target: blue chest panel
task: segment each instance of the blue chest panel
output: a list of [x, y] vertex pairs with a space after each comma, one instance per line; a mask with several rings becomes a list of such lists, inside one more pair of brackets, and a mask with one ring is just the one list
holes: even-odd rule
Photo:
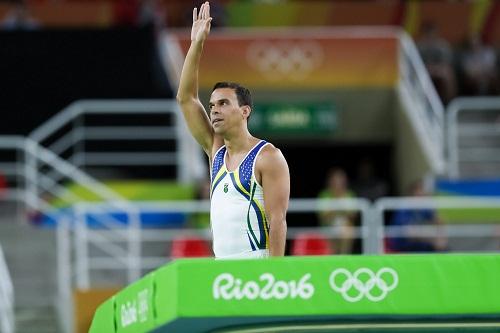
[[226, 150], [226, 148], [224, 145], [216, 154], [212, 165], [211, 182], [213, 183], [216, 176], [219, 171], [222, 167], [224, 163], [224, 158]]
[[[241, 163], [238, 169], [234, 171], [238, 173], [239, 179], [243, 187], [249, 192], [250, 192], [254, 161], [261, 148], [268, 142], [262, 140], [249, 152], [245, 158]], [[224, 164], [224, 158], [226, 151], [226, 147], [222, 147], [215, 155], [212, 167], [212, 184], [215, 178], [215, 177], [220, 170]]]

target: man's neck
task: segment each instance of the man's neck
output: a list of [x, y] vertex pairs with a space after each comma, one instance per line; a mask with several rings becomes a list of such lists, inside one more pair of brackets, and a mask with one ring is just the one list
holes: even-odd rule
[[249, 148], [253, 145], [253, 143], [256, 139], [250, 134], [246, 128], [235, 135], [229, 135], [224, 138], [224, 143], [229, 155], [237, 154], [243, 152], [247, 152]]

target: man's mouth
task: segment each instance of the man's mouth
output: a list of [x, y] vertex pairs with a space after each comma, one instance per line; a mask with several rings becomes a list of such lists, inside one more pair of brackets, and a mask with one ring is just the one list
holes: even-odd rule
[[214, 124], [224, 121], [221, 119], [215, 119], [213, 120], [212, 121], [212, 125], [216, 125]]

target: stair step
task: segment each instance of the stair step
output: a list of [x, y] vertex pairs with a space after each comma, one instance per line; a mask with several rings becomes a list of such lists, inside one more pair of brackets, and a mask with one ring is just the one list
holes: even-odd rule
[[[28, 332], [24, 325], [30, 317], [35, 316], [35, 324], [27, 324], [41, 329], [46, 326], [46, 321], [55, 321], [56, 315], [44, 313], [44, 308], [52, 308], [57, 292], [56, 238], [54, 230], [41, 229], [28, 224], [10, 223], [3, 218], [0, 222], [0, 240], [13, 284], [15, 304], [18, 310], [19, 333]], [[53, 327], [49, 330], [54, 331]]]
[[460, 177], [465, 178], [482, 178], [480, 177], [489, 178], [494, 178], [500, 176], [500, 162], [494, 163], [469, 163], [461, 162], [459, 165]]
[[54, 308], [50, 306], [45, 306], [35, 307], [16, 307], [15, 311], [16, 325], [16, 331], [22, 333], [40, 332], [44, 332], [56, 333], [60, 332], [58, 325], [56, 314]]

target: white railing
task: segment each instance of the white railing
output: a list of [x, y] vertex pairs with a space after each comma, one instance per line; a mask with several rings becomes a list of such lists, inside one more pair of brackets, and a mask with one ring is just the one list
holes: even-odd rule
[[[119, 195], [79, 169], [29, 138], [14, 136], [0, 136], [0, 150], [9, 150], [16, 153], [17, 160], [6, 162], [2, 165], [12, 166], [6, 175], [17, 177], [17, 188], [8, 188], [7, 192], [3, 194], [4, 198], [24, 203], [26, 212], [39, 212], [47, 218], [67, 227], [74, 224], [75, 216], [79, 216], [78, 211], [73, 209], [63, 210], [50, 204], [49, 200], [43, 200], [42, 197], [49, 196], [69, 203], [86, 201], [82, 196], [66, 186], [61, 182], [68, 181], [78, 185], [100, 200], [107, 203], [108, 207], [126, 212], [127, 220], [124, 224], [102, 210], [99, 220], [100, 225], [122, 238], [122, 246], [115, 245], [112, 241], [101, 242], [96, 245], [103, 252], [113, 257], [119, 252], [121, 256], [129, 258], [126, 266], [127, 282], [132, 282], [141, 276], [141, 269], [138, 265], [137, 258], [141, 258], [139, 242], [135, 238], [140, 227], [139, 215], [135, 208]], [[58, 259], [59, 281], [59, 299], [57, 303], [65, 330], [69, 332], [71, 325], [71, 289], [68, 290], [68, 283], [70, 288], [75, 277], [64, 271], [67, 267], [71, 266], [71, 252], [65, 253], [58, 252]], [[70, 238], [58, 237], [58, 248], [63, 248]]]
[[442, 234], [448, 238], [459, 237], [467, 238], [484, 237], [496, 237], [500, 242], [500, 197], [488, 197], [430, 198], [419, 198], [411, 197], [409, 198], [382, 198], [376, 201], [373, 206], [374, 221], [378, 222], [377, 230], [379, 230], [374, 241], [377, 245], [377, 253], [384, 253], [384, 239], [388, 237], [404, 237], [408, 231], [406, 226], [388, 226], [384, 227], [384, 214], [388, 212], [402, 209], [409, 210], [429, 209], [434, 211], [438, 209], [466, 210], [489, 209], [498, 209], [498, 220], [493, 223], [484, 224], [482, 223], [462, 224], [445, 224], [441, 226], [432, 225], [418, 226], [412, 230], [412, 235], [420, 237], [435, 238]]
[[[155, 167], [176, 166], [177, 181], [186, 182], [199, 178], [205, 171], [201, 151], [188, 132], [176, 100], [83, 100], [73, 103], [43, 124], [30, 134], [29, 138], [46, 147], [57, 155], [62, 156], [78, 168], [95, 167]], [[152, 142], [164, 142], [168, 140], [176, 141], [172, 152], [161, 149], [152, 152], [150, 148]], [[113, 142], [120, 142], [119, 151], [115, 145], [108, 149], [101, 145], [98, 151], [90, 151], [88, 146], [90, 142], [108, 143]], [[124, 142], [132, 140], [137, 144], [142, 144], [142, 150], [124, 149]], [[138, 124], [130, 125], [120, 124], [124, 117], [138, 117]], [[147, 117], [156, 117], [145, 124]], [[96, 119], [87, 119], [92, 116]], [[192, 163], [199, 160], [200, 163]]]
[[0, 246], [0, 333], [15, 333], [14, 302], [14, 291], [12, 281], [9, 272], [1, 245]]
[[[91, 277], [91, 271], [104, 270], [126, 271], [132, 266], [141, 270], [150, 270], [167, 263], [170, 259], [167, 254], [161, 257], [144, 255], [139, 247], [152, 242], [161, 242], [165, 244], [181, 235], [199, 235], [208, 240], [211, 236], [208, 230], [175, 229], [151, 230], [136, 228], [131, 229], [99, 230], [89, 228], [83, 218], [89, 214], [106, 212], [110, 213], [122, 211], [122, 207], [111, 204], [80, 202], [72, 213], [58, 216], [57, 230], [58, 256], [58, 281], [61, 309], [61, 315], [71, 319], [71, 296], [73, 288], [86, 288], [94, 286]], [[403, 227], [384, 227], [384, 213], [398, 209], [461, 209], [500, 208], [500, 198], [383, 198], [372, 204], [365, 200], [357, 199], [334, 200], [294, 199], [290, 201], [289, 214], [314, 213], [324, 210], [335, 210], [356, 211], [360, 213], [361, 226], [355, 229], [353, 237], [362, 239], [363, 253], [372, 254], [380, 254], [384, 252], [383, 240], [387, 237], [404, 236], [406, 231]], [[188, 214], [209, 211], [209, 202], [191, 201], [189, 202], [143, 202], [135, 206], [137, 211], [148, 212], [179, 212]], [[448, 237], [500, 237], [500, 215], [498, 224], [476, 225], [446, 225], [443, 230]], [[332, 239], [343, 237], [337, 229], [328, 227], [315, 228], [289, 228], [287, 238], [292, 241], [301, 232], [318, 232]], [[120, 250], [119, 244], [132, 239], [139, 248], [134, 257]], [[436, 236], [436, 227], [424, 226], [416, 231], [423, 237]], [[90, 245], [105, 249], [109, 255], [97, 257], [88, 250]], [[26, 198], [23, 193], [8, 192], [20, 199]], [[66, 322], [67, 332], [71, 331], [71, 324]]]
[[[88, 249], [89, 244], [101, 243], [111, 239], [120, 240], [115, 236], [102, 237], [103, 231], [89, 229], [81, 217], [77, 222], [75, 229], [75, 247], [76, 255], [75, 268], [78, 287], [89, 287], [90, 283], [90, 271], [95, 270], [124, 270], [131, 262], [117, 252], [114, 258], [90, 256]], [[375, 243], [371, 241], [370, 236], [373, 232], [370, 222], [370, 205], [368, 201], [363, 199], [324, 200], [308, 199], [291, 199], [289, 212], [298, 213], [315, 212], [334, 209], [359, 212], [363, 221], [363, 225], [355, 236], [363, 238], [363, 252], [368, 253], [374, 253]], [[208, 201], [185, 201], [183, 202], [147, 202], [137, 203], [137, 209], [142, 212], [175, 213], [195, 214], [200, 213], [208, 213], [210, 206]], [[137, 233], [133, 238], [140, 242], [167, 242], [183, 234], [198, 235], [210, 239], [210, 233], [206, 230], [170, 229], [149, 231], [145, 229], [136, 229]], [[106, 208], [106, 204], [89, 204], [82, 203], [78, 205], [79, 214], [83, 216], [105, 210], [111, 213], [115, 213], [120, 211], [113, 208]], [[169, 258], [165, 255], [161, 257], [147, 257], [137, 258], [142, 269], [150, 270], [168, 262]], [[323, 231], [327, 236], [339, 237], [338, 231], [326, 227]], [[66, 243], [66, 248], [57, 251], [67, 254], [70, 250], [70, 245]], [[289, 237], [294, 237], [298, 231], [290, 228]], [[61, 234], [69, 232], [60, 230]], [[63, 224], [58, 224], [63, 228]]]
[[[461, 177], [463, 173], [460, 169], [460, 162], [464, 161], [469, 163], [473, 163], [480, 167], [485, 168], [488, 163], [493, 163], [488, 171], [488, 175], [500, 176], [500, 148], [498, 144], [500, 140], [500, 97], [469, 97], [454, 99], [447, 108], [447, 132], [448, 168], [448, 176], [455, 179]], [[465, 142], [485, 138], [490, 142], [495, 139], [497, 141], [488, 145], [483, 144], [479, 146], [475, 146], [469, 147], [469, 158], [467, 158], [465, 151], [461, 152], [460, 147], [460, 136]], [[486, 119], [477, 119], [460, 121], [459, 116], [468, 114], [477, 117], [486, 117]], [[476, 177], [481, 176], [477, 169], [472, 176]], [[491, 115], [495, 114], [497, 119], [491, 119]]]
[[400, 53], [399, 60], [400, 82], [398, 88], [398, 92], [401, 99], [405, 105], [404, 109], [418, 135], [422, 147], [432, 168], [434, 173], [439, 173], [443, 172], [445, 168], [444, 135], [444, 107], [438, 95], [426, 68], [419, 54], [417, 47], [409, 35], [405, 32], [400, 32]]
[[[168, 257], [147, 257], [142, 254], [141, 245], [147, 242], [166, 242], [183, 233], [188, 234], [194, 233], [209, 239], [211, 234], [206, 230], [145, 230], [141, 229], [139, 213], [148, 211], [194, 213], [209, 211], [208, 202], [142, 203], [138, 205], [132, 205], [78, 168], [87, 166], [124, 164], [159, 165], [176, 165], [179, 181], [186, 181], [205, 172], [192, 168], [202, 165], [199, 149], [187, 133], [175, 101], [120, 100], [116, 101], [83, 101], [74, 103], [33, 132], [28, 139], [17, 137], [0, 137], [0, 149], [13, 149], [20, 152], [16, 161], [0, 164], [1, 169], [17, 179], [23, 187], [17, 194], [21, 194], [27, 208], [39, 210], [57, 219], [58, 265], [58, 280], [61, 311], [67, 319], [71, 317], [71, 293], [74, 283], [78, 288], [85, 289], [92, 286], [91, 270], [124, 270], [129, 282], [138, 278], [143, 270], [153, 269], [168, 261]], [[415, 45], [406, 33], [402, 32], [400, 36], [400, 93], [412, 107], [409, 113], [435, 170], [439, 171], [443, 165], [443, 107], [421, 60]], [[404, 235], [404, 229], [384, 227], [384, 213], [389, 210], [414, 207], [450, 208], [499, 207], [497, 199], [466, 199], [462, 201], [438, 201], [430, 199], [399, 199], [385, 198], [373, 204], [361, 199], [338, 200], [294, 199], [290, 201], [289, 213], [308, 213], [331, 209], [359, 211], [362, 225], [355, 229], [354, 236], [362, 239], [363, 253], [370, 254], [383, 253], [383, 241], [386, 236]], [[131, 140], [142, 140], [177, 139], [179, 147], [174, 156], [161, 152], [161, 156], [148, 153], [150, 158], [136, 152], [113, 152], [106, 155], [89, 152], [86, 148], [86, 142], [100, 140]], [[91, 115], [141, 114], [142, 113], [162, 115], [169, 114], [174, 119], [170, 126], [96, 126], [88, 124], [85, 117]], [[450, 226], [445, 228], [449, 236], [491, 235], [497, 232], [494, 225], [472, 228], [468, 226]], [[54, 208], [40, 198], [43, 193], [78, 203], [65, 214], [56, 215]], [[86, 203], [84, 199], [61, 183], [65, 179], [77, 183], [107, 203], [103, 204]], [[319, 232], [331, 238], [340, 238], [339, 231], [328, 227], [316, 228], [289, 228], [288, 239], [292, 239], [299, 233], [307, 231]], [[86, 223], [88, 214], [94, 212], [104, 213], [100, 223], [106, 230], [91, 230]], [[118, 211], [126, 213], [128, 220], [125, 226], [114, 219], [111, 214]], [[97, 248], [106, 255], [95, 256], [90, 246]], [[422, 234], [427, 235], [435, 231], [431, 228], [422, 228]], [[201, 162], [192, 162], [193, 157]], [[65, 323], [66, 329], [72, 325]]]
[[[388, 237], [405, 237], [408, 227], [398, 226], [385, 226], [384, 216], [387, 212], [402, 209], [474, 209], [495, 208], [499, 209], [499, 216], [497, 224], [462, 224], [439, 226], [417, 226], [417, 230], [412, 235], [430, 238], [436, 237], [438, 228], [447, 237], [491, 237], [497, 235], [500, 240], [500, 198], [480, 197], [476, 198], [383, 198], [372, 204], [363, 199], [324, 200], [320, 199], [291, 199], [288, 214], [317, 213], [321, 211], [330, 210], [356, 212], [360, 214], [361, 226], [355, 228], [352, 237], [362, 239], [362, 254], [384, 254], [384, 239]], [[76, 244], [75, 249], [75, 261], [78, 287], [93, 285], [90, 272], [102, 270], [112, 270], [121, 271], [127, 268], [127, 259], [119, 254], [114, 258], [89, 255], [88, 245], [101, 243], [107, 240], [120, 241], [117, 234], [101, 237], [109, 231], [89, 229], [81, 219], [74, 231]], [[141, 212], [178, 213], [192, 214], [209, 212], [209, 201], [183, 201], [181, 202], [142, 202], [136, 206]], [[138, 229], [139, 234], [134, 237], [141, 245], [158, 242], [167, 244], [180, 236], [195, 235], [209, 240], [211, 236], [208, 229], [166, 229], [158, 230]], [[288, 228], [287, 240], [292, 240], [299, 234], [305, 232], [318, 232], [328, 238], [337, 239], [343, 237], [338, 228], [326, 227], [315, 227], [311, 228]], [[166, 253], [161, 256], [145, 255], [137, 260], [140, 267], [147, 271], [154, 269], [168, 262], [170, 259]], [[90, 214], [107, 209], [104, 204], [81, 203], [79, 207], [82, 215]], [[59, 253], [68, 253], [70, 244], [64, 249], [60, 249]], [[108, 209], [110, 213], [118, 211], [115, 209]]]
[[[116, 249], [110, 249], [109, 253], [114, 252], [114, 257], [89, 255], [89, 245], [97, 245], [101, 246], [111, 241], [119, 242], [121, 237], [119, 233], [110, 233], [106, 230], [90, 229], [85, 222], [85, 216], [105, 211], [110, 214], [123, 212], [115, 207], [109, 207], [105, 204], [85, 203], [79, 203], [76, 209], [78, 213], [74, 230], [75, 267], [73, 271], [76, 278], [76, 287], [84, 289], [92, 285], [91, 280], [91, 271], [104, 270], [116, 270], [121, 271], [127, 269], [131, 261]], [[315, 212], [332, 209], [359, 212], [363, 223], [361, 228], [356, 229], [355, 237], [363, 239], [363, 253], [375, 253], [376, 250], [372, 235], [378, 232], [372, 228], [377, 224], [371, 223], [370, 205], [368, 201], [363, 199], [322, 200], [311, 199], [291, 199], [289, 213], [300, 213]], [[182, 201], [180, 202], [142, 202], [134, 205], [139, 212], [177, 213], [192, 214], [209, 212], [209, 201]], [[129, 233], [134, 233], [133, 237], [140, 245], [145, 242], [167, 242], [183, 234], [198, 235], [210, 239], [210, 233], [206, 230], [167, 229], [150, 231], [146, 229], [129, 229]], [[169, 259], [166, 255], [161, 257], [147, 257], [135, 258], [135, 263], [144, 270], [156, 268], [169, 261]], [[65, 223], [58, 223], [59, 229], [58, 233], [62, 239], [69, 239], [69, 229]], [[324, 227], [323, 233], [332, 237], [340, 237], [339, 230]], [[57, 250], [59, 254], [65, 256], [71, 252], [71, 244], [64, 242], [65, 248]], [[293, 237], [297, 234], [298, 230], [289, 229], [288, 237]], [[72, 273], [60, 272], [65, 276]], [[314, 227], [315, 231], [321, 230]], [[137, 251], [142, 253], [142, 249]]]

